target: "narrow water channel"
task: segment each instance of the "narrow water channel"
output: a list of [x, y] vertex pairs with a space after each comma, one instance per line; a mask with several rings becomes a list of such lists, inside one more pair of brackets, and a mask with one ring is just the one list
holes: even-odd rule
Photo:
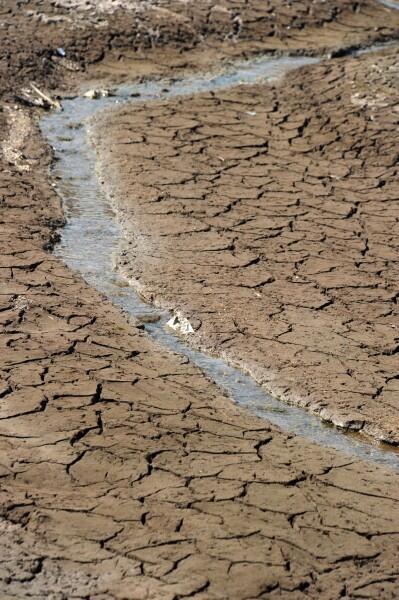
[[353, 458], [369, 460], [395, 469], [399, 469], [399, 453], [393, 449], [365, 442], [359, 435], [342, 432], [325, 424], [302, 409], [285, 404], [269, 395], [249, 377], [221, 360], [192, 349], [165, 326], [171, 314], [144, 303], [123, 277], [114, 270], [113, 262], [122, 234], [121, 228], [96, 176], [95, 154], [88, 142], [85, 122], [94, 114], [124, 102], [137, 102], [164, 99], [172, 96], [198, 93], [236, 85], [268, 81], [298, 67], [315, 63], [320, 59], [305, 57], [271, 59], [267, 57], [234, 64], [218, 75], [197, 75], [173, 82], [157, 81], [120, 86], [113, 96], [94, 100], [79, 96], [62, 102], [63, 110], [46, 115], [41, 122], [42, 133], [54, 149], [56, 158], [53, 174], [57, 191], [62, 199], [68, 223], [60, 232], [61, 240], [53, 252], [72, 269], [80, 273], [89, 284], [99, 290], [115, 305], [134, 317], [146, 318], [145, 330], [160, 345], [186, 357], [218, 385], [225, 390], [233, 401], [284, 430], [306, 438], [323, 446], [334, 448]]
[[399, 10], [399, 0], [379, 0], [380, 4], [381, 4], [389, 8], [391, 8]]

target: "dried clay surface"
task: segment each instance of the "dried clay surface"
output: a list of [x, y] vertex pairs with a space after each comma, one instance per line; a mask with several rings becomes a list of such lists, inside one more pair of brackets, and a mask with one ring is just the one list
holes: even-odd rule
[[22, 150], [32, 169], [28, 183], [26, 170], [2, 164], [1, 189], [1, 358], [2, 376], [0, 413], [1, 541], [0, 598], [175, 599], [189, 597], [200, 599], [303, 598], [395, 598], [399, 577], [396, 561], [399, 529], [398, 492], [394, 474], [285, 434], [258, 419], [235, 409], [202, 374], [180, 357], [161, 351], [139, 328], [125, 322], [118, 312], [42, 247], [51, 234], [52, 220], [61, 218], [53, 194], [39, 174], [50, 158], [32, 129]]
[[[2, 0], [0, 10], [2, 49], [0, 64], [0, 317], [2, 328], [0, 342], [0, 599], [121, 600], [239, 599], [396, 599], [399, 581], [398, 556], [399, 502], [396, 474], [283, 433], [266, 422], [240, 411], [206, 378], [183, 358], [164, 351], [149, 340], [141, 327], [125, 321], [117, 311], [50, 252], [65, 218], [47, 175], [53, 156], [38, 135], [31, 109], [16, 101], [15, 92], [32, 79], [50, 89], [86, 78], [85, 69], [99, 60], [98, 72], [111, 73], [116, 50], [124, 57], [136, 47], [136, 26], [128, 14], [92, 11], [93, 2], [80, 3], [90, 10], [72, 10], [72, 2]], [[338, 31], [335, 40], [363, 40], [394, 33], [397, 16], [372, 2], [326, 2], [345, 11], [335, 11], [325, 28]], [[238, 101], [230, 91], [232, 115], [220, 114], [222, 131], [235, 124], [234, 111], [256, 112], [247, 96]], [[153, 113], [146, 122], [154, 137], [147, 150], [171, 145], [162, 121], [168, 114], [161, 104], [159, 137], [155, 136]], [[149, 65], [155, 73], [173, 68], [174, 52], [167, 50], [159, 63]], [[222, 102], [209, 95], [189, 109], [198, 112], [201, 103], [211, 109]], [[131, 114], [127, 114], [125, 153], [131, 150]], [[288, 3], [272, 3], [284, 7], [288, 26], [295, 12]], [[253, 91], [254, 104], [270, 93], [264, 88]], [[144, 194], [159, 194], [147, 181], [139, 185]], [[136, 56], [137, 71], [145, 71], [148, 60]], [[384, 112], [384, 126], [389, 146], [391, 123]], [[252, 156], [254, 131], [249, 130], [248, 158]], [[385, 165], [386, 185], [389, 190], [391, 165]], [[209, 195], [209, 218], [215, 218], [213, 201]], [[66, 61], [55, 51], [58, 46], [66, 48]], [[194, 160], [202, 167], [206, 162], [199, 151]], [[163, 172], [176, 173], [176, 169], [159, 170], [160, 181], [165, 183]], [[230, 160], [223, 132], [224, 162]], [[311, 3], [318, 10], [328, 10], [324, 3]], [[119, 122], [113, 133], [122, 141]], [[212, 240], [216, 230], [210, 223], [208, 230]], [[175, 298], [173, 290], [164, 290], [167, 298]], [[354, 101], [365, 102], [363, 91]], [[201, 214], [194, 220], [203, 223], [206, 216]], [[104, 0], [96, 8], [112, 6]], [[220, 194], [228, 207], [228, 194]], [[182, 127], [170, 119], [171, 128]], [[124, 72], [121, 62], [116, 76]], [[259, 128], [265, 127], [266, 112]], [[189, 158], [180, 153], [182, 164]]]
[[[305, 0], [292, 2], [288, 0], [226, 0], [216, 3], [210, 0], [193, 1], [169, 0], [140, 1], [118, 0], [2, 0], [0, 7], [1, 56], [0, 65], [0, 94], [15, 92], [20, 84], [31, 79], [50, 88], [60, 86], [68, 89], [72, 82], [83, 80], [88, 70], [93, 77], [117, 81], [151, 73], [167, 73], [213, 63], [223, 57], [227, 58], [262, 51], [304, 53], [319, 53], [326, 50], [342, 52], [347, 48], [399, 37], [399, 12], [389, 8], [374, 0]], [[199, 51], [193, 56], [190, 52], [194, 49]]]
[[197, 330], [197, 342], [250, 370], [274, 394], [306, 407], [335, 424], [350, 427], [395, 444], [399, 443], [398, 384], [398, 217], [397, 131], [399, 119], [397, 54], [394, 50], [355, 58], [339, 59], [299, 70], [275, 86], [241, 87], [217, 93], [125, 108], [101, 116], [97, 125], [97, 143], [103, 174], [124, 225], [126, 239], [120, 261], [121, 268], [150, 300], [183, 311]]

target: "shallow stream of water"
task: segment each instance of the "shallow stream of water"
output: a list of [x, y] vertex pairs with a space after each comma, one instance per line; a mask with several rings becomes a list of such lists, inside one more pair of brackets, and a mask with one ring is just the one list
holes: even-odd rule
[[179, 95], [205, 92], [235, 85], [269, 81], [292, 69], [315, 63], [320, 59], [305, 57], [272, 59], [268, 57], [240, 63], [217, 75], [197, 75], [173, 82], [157, 81], [119, 86], [114, 96], [93, 100], [81, 96], [62, 102], [63, 111], [53, 112], [42, 119], [41, 128], [45, 137], [55, 150], [56, 162], [53, 171], [57, 191], [62, 198], [68, 224], [61, 230], [61, 240], [54, 252], [72, 269], [80, 273], [88, 283], [100, 291], [114, 304], [133, 316], [156, 321], [144, 324], [149, 335], [164, 347], [185, 356], [226, 392], [239, 405], [277, 425], [284, 430], [306, 438], [323, 446], [334, 448], [353, 458], [365, 459], [394, 468], [399, 468], [399, 454], [393, 450], [366, 442], [359, 435], [347, 434], [324, 424], [316, 417], [299, 408], [288, 405], [270, 396], [250, 377], [221, 360], [192, 349], [165, 326], [171, 315], [144, 303], [123, 277], [114, 270], [112, 258], [117, 251], [122, 234], [120, 226], [96, 175], [94, 151], [88, 143], [85, 121], [98, 112], [124, 102], [146, 101]]
[[391, 8], [399, 10], [399, 0], [379, 0], [380, 4], [381, 4], [389, 8]]

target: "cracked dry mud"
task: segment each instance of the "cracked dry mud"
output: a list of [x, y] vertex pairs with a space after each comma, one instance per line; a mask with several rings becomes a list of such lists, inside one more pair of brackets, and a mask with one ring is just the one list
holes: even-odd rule
[[[325, 51], [343, 52], [347, 48], [395, 38], [399, 36], [399, 12], [384, 6], [376, 0], [302, 0], [222, 0], [217, 3], [207, 0], [199, 2], [175, 0], [102, 0], [2, 0], [0, 7], [0, 27], [2, 43], [2, 59], [0, 63], [1, 92], [15, 92], [17, 84], [24, 83], [30, 78], [49, 87], [62, 86], [66, 89], [90, 67], [91, 76], [120, 80], [153, 73], [175, 73], [190, 67], [204, 67], [221, 59], [257, 52], [319, 53]], [[63, 58], [55, 54], [58, 47], [65, 48], [67, 57]]]
[[[65, 217], [47, 177], [52, 155], [39, 136], [30, 111], [10, 101], [10, 77], [22, 84], [33, 74], [50, 86], [67, 85], [61, 66], [52, 67], [43, 58], [54, 43], [67, 40], [83, 67], [105, 54], [96, 71], [109, 73], [114, 57], [109, 40], [119, 40], [122, 54], [132, 51], [131, 21], [121, 14], [102, 16], [102, 34], [88, 28], [81, 33], [94, 12], [74, 14], [56, 7], [66, 2], [2, 2], [4, 47], [0, 73], [0, 318], [2, 323], [0, 384], [0, 595], [4, 599], [206, 599], [300, 598], [397, 598], [399, 514], [397, 474], [357, 461], [289, 435], [238, 409], [186, 359], [159, 349], [136, 324], [128, 322], [103, 298], [48, 252]], [[356, 88], [352, 93], [361, 115], [353, 121], [353, 140], [345, 155], [352, 173], [342, 172], [340, 156], [322, 161], [322, 147], [306, 151], [311, 137], [318, 146], [329, 143], [317, 137], [317, 118], [294, 127], [308, 129], [308, 137], [301, 135], [296, 156], [302, 155], [306, 178], [309, 231], [296, 204], [284, 205], [283, 195], [275, 196], [283, 216], [260, 214], [260, 207], [253, 201], [254, 217], [262, 230], [289, 237], [284, 217], [289, 213], [292, 223], [303, 222], [304, 242], [318, 246], [314, 225], [339, 231], [333, 236], [339, 251], [353, 240], [344, 225], [359, 218], [356, 212], [349, 216], [342, 198], [330, 204], [328, 216], [321, 211], [316, 220], [318, 194], [311, 194], [320, 170], [334, 167], [334, 172], [322, 171], [318, 192], [331, 174], [363, 215], [357, 243], [344, 257], [351, 259], [364, 246], [366, 224], [378, 208], [375, 194], [384, 194], [384, 212], [377, 215], [393, 240], [393, 163], [361, 171], [361, 158], [374, 159], [378, 147], [383, 161], [392, 145], [393, 112], [376, 93], [370, 98], [369, 76], [350, 60], [291, 75], [285, 84], [290, 99], [278, 98], [297, 110], [309, 86], [332, 109], [328, 111], [333, 123], [334, 113], [328, 98], [355, 76]], [[259, 177], [258, 173], [234, 173], [234, 160], [245, 168], [248, 160], [256, 169], [253, 141], [268, 124], [276, 135], [274, 157], [288, 157], [285, 145], [290, 129], [272, 121], [267, 100], [275, 101], [276, 89], [263, 87], [141, 108], [146, 133], [137, 133], [141, 156], [150, 156], [154, 143], [171, 153], [156, 174], [158, 184], [175, 175], [174, 158], [198, 170], [211, 166], [221, 185], [227, 174], [220, 172], [220, 162], [233, 172], [227, 175], [241, 191], [247, 188], [244, 178]], [[233, 206], [223, 182], [225, 208], [217, 205], [216, 196], [208, 195], [209, 213], [190, 215], [190, 222], [206, 223], [214, 250], [217, 228], [242, 230], [235, 235], [238, 251], [224, 270], [226, 277], [234, 265], [237, 276], [248, 278], [236, 293], [259, 291], [254, 271], [240, 261], [244, 254], [240, 244], [254, 234], [240, 212], [250, 205], [246, 197]], [[347, 32], [348, 39], [369, 39], [377, 18], [376, 4], [336, 2], [337, 7], [359, 4], [361, 11], [336, 29]], [[368, 232], [372, 242], [362, 259], [369, 277], [388, 278], [395, 257], [382, 257], [381, 275], [374, 273], [367, 254], [386, 243], [387, 235], [381, 239]], [[112, 126], [128, 158], [134, 115], [126, 112], [123, 138], [120, 118]], [[177, 224], [185, 230], [184, 197], [172, 206], [166, 198], [152, 205], [166, 213], [178, 210]], [[389, 297], [375, 303], [377, 329], [369, 331], [371, 340], [387, 324]], [[285, 193], [292, 182], [284, 165], [274, 169]], [[299, 277], [327, 276], [335, 271], [312, 265]], [[246, 148], [244, 157], [233, 141], [226, 150], [230, 130], [235, 128]], [[165, 125], [191, 139], [175, 148]], [[223, 161], [201, 150], [201, 139], [211, 148], [224, 147]], [[158, 193], [149, 178], [139, 184], [147, 199]], [[335, 295], [332, 303], [317, 313], [339, 318], [333, 311], [342, 300]], [[364, 188], [347, 191], [353, 174], [359, 171]], [[248, 145], [236, 117], [245, 108]], [[357, 155], [356, 136], [361, 131], [369, 143]], [[330, 223], [336, 213], [347, 217], [342, 230]], [[214, 263], [209, 252], [201, 267], [207, 277]], [[202, 118], [194, 140], [190, 112]], [[220, 112], [217, 127], [209, 111], [200, 114], [201, 105]], [[395, 28], [396, 13], [383, 26], [390, 36]], [[331, 89], [321, 88], [320, 77], [325, 69]], [[149, 204], [139, 201], [141, 227]], [[173, 189], [188, 189], [185, 181], [169, 181]], [[370, 287], [356, 302], [364, 311]], [[290, 261], [282, 256], [281, 269], [289, 276]], [[190, 185], [189, 206], [200, 203]], [[152, 135], [145, 155], [141, 135]], [[387, 94], [377, 70], [378, 94]], [[162, 71], [168, 61], [164, 50], [163, 63], [149, 66]], [[306, 161], [311, 151], [319, 158], [311, 167]], [[166, 235], [158, 248], [166, 252], [170, 240]], [[162, 291], [168, 302], [174, 298], [173, 290]], [[149, 275], [148, 252], [141, 257]], [[312, 317], [312, 304], [290, 311], [307, 310]], [[204, 174], [202, 188], [214, 182]], [[168, 112], [182, 111], [181, 122]], [[84, 52], [91, 45], [94, 54], [84, 58]], [[362, 113], [370, 114], [362, 131]], [[293, 14], [289, 3], [283, 5], [288, 15]], [[385, 70], [391, 57], [381, 59]], [[380, 126], [384, 131], [384, 145], [381, 144]]]
[[[2, 294], [3, 368], [0, 432], [1, 453], [2, 561], [0, 580], [1, 598], [253, 598], [268, 597], [301, 598], [394, 598], [397, 584], [398, 492], [394, 475], [288, 435], [234, 408], [205, 377], [179, 357], [159, 350], [138, 328], [125, 322], [118, 312], [63, 265], [39, 248], [47, 232], [40, 223], [46, 209], [56, 217], [51, 192], [35, 177], [29, 191], [23, 175], [14, 172], [3, 178]], [[15, 192], [6, 194], [12, 179]], [[9, 247], [9, 235], [14, 237], [12, 253]]]
[[197, 342], [247, 369], [274, 394], [318, 413], [324, 420], [362, 431], [390, 443], [399, 444], [398, 386], [398, 228], [397, 131], [399, 121], [397, 48], [390, 51], [331, 61], [298, 70], [274, 86], [242, 87], [199, 96], [128, 107], [100, 116], [94, 130], [103, 176], [121, 218], [126, 238], [119, 261], [122, 271], [135, 281], [145, 298], [182, 311], [197, 328]]

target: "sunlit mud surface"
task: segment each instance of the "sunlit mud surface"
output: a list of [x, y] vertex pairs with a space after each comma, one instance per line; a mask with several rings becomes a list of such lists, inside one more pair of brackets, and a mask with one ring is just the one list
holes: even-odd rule
[[249, 377], [218, 359], [192, 349], [165, 327], [171, 315], [144, 303], [125, 279], [115, 271], [112, 258], [118, 247], [122, 234], [119, 224], [96, 176], [94, 151], [88, 143], [85, 121], [98, 112], [124, 102], [137, 102], [214, 90], [229, 86], [270, 80], [294, 68], [317, 62], [318, 59], [305, 57], [273, 59], [264, 58], [239, 64], [216, 76], [204, 75], [193, 76], [177, 81], [159, 81], [119, 87], [112, 96], [94, 100], [82, 97], [64, 100], [62, 112], [54, 112], [41, 121], [42, 131], [55, 151], [57, 161], [53, 172], [58, 192], [62, 198], [68, 221], [61, 233], [61, 240], [54, 253], [64, 260], [69, 267], [82, 274], [86, 281], [129, 315], [141, 319], [148, 334], [164, 346], [186, 357], [224, 390], [236, 403], [288, 431], [323, 445], [337, 449], [350, 456], [368, 460], [395, 468], [399, 468], [399, 454], [394, 450], [368, 444], [355, 434], [346, 434], [325, 425], [318, 419], [301, 409], [289, 406], [270, 396]]

